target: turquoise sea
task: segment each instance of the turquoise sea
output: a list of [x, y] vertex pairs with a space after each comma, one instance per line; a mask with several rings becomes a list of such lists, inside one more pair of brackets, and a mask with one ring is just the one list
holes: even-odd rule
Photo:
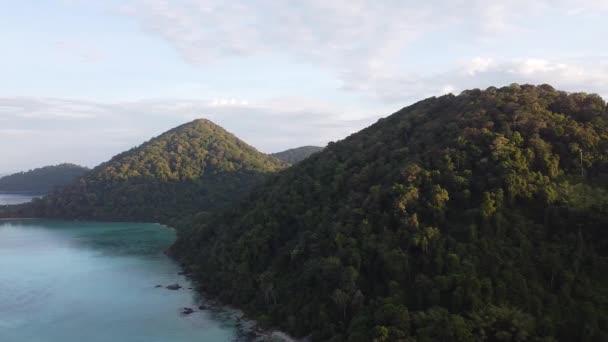
[[[5, 342], [135, 342], [246, 341], [251, 338], [237, 316], [238, 312], [225, 309], [208, 309], [198, 310], [198, 306], [206, 301], [196, 295], [187, 279], [179, 273], [179, 267], [163, 253], [176, 237], [170, 228], [155, 224], [77, 222], [44, 220], [0, 220], [0, 341]], [[178, 282], [183, 288], [176, 291], [168, 290], [164, 286]], [[194, 313], [187, 315], [182, 314], [182, 307], [196, 308]]]

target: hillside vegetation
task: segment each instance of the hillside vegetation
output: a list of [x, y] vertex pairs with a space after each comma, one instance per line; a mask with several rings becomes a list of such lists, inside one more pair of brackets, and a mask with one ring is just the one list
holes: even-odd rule
[[0, 192], [20, 192], [40, 194], [46, 193], [54, 189], [62, 187], [74, 181], [90, 170], [88, 168], [73, 164], [66, 163], [53, 166], [47, 166], [5, 176], [0, 179]]
[[424, 100], [398, 112], [271, 177], [240, 204], [230, 210], [198, 218], [190, 229], [181, 231], [171, 253], [187, 264], [205, 291], [246, 309], [260, 320], [301, 336], [310, 334], [314, 341], [608, 341], [608, 115], [605, 102], [597, 95], [559, 92], [548, 86], [514, 86], [476, 90]]
[[120, 220], [175, 223], [186, 220], [194, 214], [225, 206], [244, 194], [268, 173], [286, 167], [279, 161], [256, 150], [212, 122], [201, 119], [177, 127], [137, 147], [118, 155], [97, 167], [73, 184], [28, 205], [20, 207], [12, 216], [24, 216], [74, 218], [105, 220]]
[[297, 148], [289, 149], [284, 151], [271, 154], [273, 156], [278, 159], [290, 164], [294, 164], [298, 163], [307, 158], [313, 154], [322, 150], [323, 150], [323, 147], [313, 146], [303, 146]]

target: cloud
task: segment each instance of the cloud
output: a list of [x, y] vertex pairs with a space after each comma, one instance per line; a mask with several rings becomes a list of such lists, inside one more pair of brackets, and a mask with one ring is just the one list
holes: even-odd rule
[[[579, 61], [575, 60], [571, 61], [556, 61], [539, 58], [521, 58], [501, 62], [493, 64], [481, 73], [479, 75], [479, 80], [486, 84], [491, 82], [504, 84], [513, 83], [537, 83], [540, 79], [544, 83], [548, 83], [559, 89], [570, 91], [575, 91], [600, 92], [604, 95], [608, 95], [608, 64], [598, 60]], [[471, 86], [472, 81], [462, 78], [461, 88]]]
[[[608, 12], [608, 0], [542, 0], [538, 1], [518, 0], [444, 0], [422, 2], [406, 0], [306, 0], [295, 2], [267, 0], [248, 1], [196, 0], [173, 1], [163, 0], [136, 0], [123, 11], [137, 20], [148, 33], [161, 38], [173, 47], [185, 60], [193, 65], [209, 64], [225, 57], [238, 57], [282, 55], [326, 69], [344, 83], [342, 89], [362, 94], [368, 98], [388, 99], [395, 96], [381, 94], [410, 91], [411, 87], [387, 89], [392, 86], [407, 84], [406, 78], [428, 80], [432, 78], [416, 76], [403, 60], [408, 54], [418, 52], [411, 49], [413, 44], [434, 34], [440, 34], [447, 39], [457, 39], [473, 49], [481, 45], [526, 35], [536, 20], [550, 13], [554, 16], [580, 16]], [[545, 74], [535, 60], [524, 59], [525, 64], [510, 63], [512, 67], [522, 68], [511, 73], [500, 69], [511, 62], [496, 60], [496, 56], [474, 58], [468, 65], [467, 73], [482, 82], [491, 74], [503, 74], [504, 79], [493, 78], [500, 84], [521, 78], [513, 75], [536, 75]], [[433, 84], [435, 93], [453, 81], [449, 79]], [[446, 67], [456, 69], [455, 60], [446, 60], [443, 66], [444, 74], [450, 73]], [[560, 74], [573, 74], [572, 66], [568, 65], [567, 70], [553, 69]], [[460, 77], [460, 83], [475, 84], [467, 82], [461, 75], [447, 75]], [[407, 94], [414, 96], [429, 92], [415, 91]], [[556, 68], [556, 64], [548, 64], [544, 67]]]
[[345, 116], [344, 109], [331, 104], [304, 98], [277, 98], [245, 104], [243, 100], [158, 99], [127, 102], [99, 102], [69, 99], [14, 97], [0, 97], [0, 137], [2, 141], [0, 152], [4, 160], [1, 172], [14, 171], [63, 162], [72, 162], [93, 166], [108, 159], [114, 155], [135, 146], [171, 128], [197, 118], [207, 118], [222, 126], [246, 142], [265, 152], [273, 152], [304, 145], [324, 145], [328, 142], [343, 138], [375, 121], [379, 115], [351, 110]]
[[227, 55], [241, 56], [280, 50], [300, 58], [332, 63], [351, 54], [365, 53], [371, 60], [393, 49], [392, 45], [403, 45], [415, 37], [417, 33], [432, 26], [430, 19], [433, 14], [430, 9], [423, 6], [408, 6], [397, 0], [386, 1], [336, 0], [331, 1], [311, 0], [296, 3], [267, 0], [253, 1], [222, 1], [218, 0], [202, 1], [194, 0], [175, 2], [164, 0], [140, 0], [125, 11], [141, 20], [143, 27], [150, 32], [161, 36], [177, 49], [186, 60], [192, 63], [203, 63]]
[[222, 98], [218, 98], [210, 101], [209, 104], [212, 107], [232, 107], [247, 106], [249, 105], [249, 101], [245, 100], [240, 100], [232, 98], [228, 99]]
[[38, 119], [47, 119], [51, 120], [60, 119], [66, 120], [67, 119], [77, 120], [94, 118], [100, 116], [108, 116], [113, 115], [110, 106], [88, 101], [63, 99], [20, 97], [6, 97], [0, 99], [0, 117], [8, 117]]
[[568, 15], [602, 15], [602, 12], [608, 11], [608, 0], [579, 0], [572, 3], [568, 9]]
[[[548, 83], [560, 90], [571, 91], [584, 91], [592, 93], [598, 93], [604, 97], [608, 97], [608, 60], [598, 59], [566, 61], [555, 61], [538, 58], [525, 58], [506, 60], [496, 60], [491, 58], [477, 57], [468, 61], [462, 62], [450, 70], [422, 76], [417, 74], [393, 75], [382, 77], [352, 79], [348, 82], [353, 85], [362, 84], [367, 86], [370, 90], [366, 95], [384, 103], [407, 104], [426, 97], [439, 95], [447, 93], [457, 93], [466, 89], [508, 85], [512, 83], [531, 84]], [[356, 77], [367, 77], [364, 73]]]
[[14, 137], [27, 136], [27, 135], [32, 133], [32, 131], [31, 130], [21, 129], [0, 129], [0, 135], [1, 135], [5, 137]]
[[419, 2], [398, 0], [378, 1], [354, 0], [311, 0], [294, 2], [267, 0], [250, 1], [192, 0], [177, 2], [162, 0], [139, 0], [124, 11], [140, 22], [145, 31], [164, 40], [174, 48], [184, 60], [195, 66], [213, 63], [225, 57], [278, 56], [290, 59], [296, 63], [309, 63], [330, 72], [340, 79], [345, 79], [352, 71], [374, 74], [391, 72], [404, 47], [414, 41], [423, 33], [444, 25], [441, 20], [435, 20], [437, 16], [446, 17], [440, 12], [434, 12], [435, 7], [425, 5]]
[[493, 59], [489, 58], [475, 57], [477, 58], [472, 59], [468, 64], [467, 62], [466, 70], [467, 74], [471, 76], [475, 76], [476, 74], [486, 72], [493, 65], [494, 61]]

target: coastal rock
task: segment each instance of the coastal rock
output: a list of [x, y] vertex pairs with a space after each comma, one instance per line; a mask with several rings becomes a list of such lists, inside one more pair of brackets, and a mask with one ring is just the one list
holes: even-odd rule
[[161, 285], [156, 285], [155, 288], [160, 288], [164, 286]]
[[181, 313], [185, 315], [188, 315], [194, 312], [194, 309], [187, 307], [185, 307], [183, 308]]
[[167, 289], [172, 290], [177, 290], [181, 288], [182, 288], [179, 284], [175, 283], [176, 284], [173, 284], [166, 286]]
[[307, 339], [297, 340], [282, 332], [277, 331], [273, 331], [271, 332], [265, 332], [260, 335], [259, 335], [255, 342], [305, 342], [310, 341]]

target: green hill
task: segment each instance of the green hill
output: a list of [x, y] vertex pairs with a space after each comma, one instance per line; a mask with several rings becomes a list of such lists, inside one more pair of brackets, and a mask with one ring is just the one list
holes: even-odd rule
[[289, 149], [284, 151], [271, 154], [273, 156], [278, 159], [290, 164], [294, 164], [298, 163], [307, 158], [313, 154], [322, 150], [323, 150], [323, 147], [313, 146], [303, 146], [297, 148]]
[[607, 341], [608, 334], [608, 115], [605, 102], [597, 95], [559, 92], [548, 86], [514, 85], [498, 89], [475, 90], [420, 101], [329, 147], [298, 164], [271, 177], [236, 208], [197, 220], [190, 229], [182, 231], [171, 252], [188, 266], [205, 291], [242, 308], [262, 321], [301, 336], [310, 334], [314, 341]]
[[33, 216], [109, 220], [124, 220], [173, 222], [183, 220], [196, 213], [221, 207], [245, 194], [251, 186], [264, 178], [266, 174], [285, 167], [280, 161], [256, 150], [212, 122], [200, 119], [177, 127], [135, 148], [120, 154], [97, 167], [73, 184], [19, 209], [23, 215]]
[[47, 166], [5, 176], [0, 179], [0, 192], [21, 192], [28, 193], [43, 194], [57, 188], [62, 187], [74, 181], [90, 170], [88, 168], [73, 164], [66, 163], [53, 166]]

